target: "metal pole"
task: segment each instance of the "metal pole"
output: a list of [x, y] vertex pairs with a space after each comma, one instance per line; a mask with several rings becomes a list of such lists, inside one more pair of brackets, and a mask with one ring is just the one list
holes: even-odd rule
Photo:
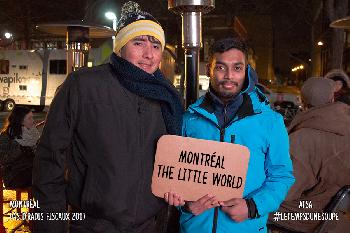
[[199, 69], [199, 50], [202, 45], [202, 37], [201, 12], [183, 12], [182, 15], [182, 39], [183, 43], [182, 45], [185, 50], [185, 71], [186, 89], [186, 93], [185, 104], [186, 108], [197, 100], [198, 96]]
[[172, 11], [176, 13], [181, 14], [182, 20], [182, 46], [185, 51], [185, 69], [186, 91], [185, 104], [186, 108], [197, 100], [198, 96], [199, 67], [199, 51], [202, 46], [202, 22], [201, 18], [203, 13], [207, 13], [214, 8], [215, 2], [214, 0], [168, 0], [168, 8]]
[[198, 96], [198, 88], [199, 66], [199, 48], [194, 48], [190, 49], [185, 49], [185, 69], [186, 91], [186, 108], [197, 100]]
[[[113, 26], [112, 27], [115, 32], [116, 32], [117, 26], [117, 20], [116, 16], [113, 20]], [[113, 44], [112, 48], [114, 48], [115, 40], [115, 35], [113, 35], [112, 38]]]

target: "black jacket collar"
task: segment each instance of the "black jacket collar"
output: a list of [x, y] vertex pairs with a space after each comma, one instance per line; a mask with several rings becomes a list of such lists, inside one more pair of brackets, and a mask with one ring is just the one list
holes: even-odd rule
[[[247, 116], [254, 115], [255, 113], [253, 107], [252, 101], [248, 94], [244, 93], [246, 94], [243, 94], [243, 102], [239, 108], [236, 115], [237, 115], [238, 119], [241, 119]], [[215, 104], [209, 92], [207, 92], [204, 98], [202, 103], [199, 106], [203, 109], [210, 113], [214, 113], [215, 109], [214, 104]]]

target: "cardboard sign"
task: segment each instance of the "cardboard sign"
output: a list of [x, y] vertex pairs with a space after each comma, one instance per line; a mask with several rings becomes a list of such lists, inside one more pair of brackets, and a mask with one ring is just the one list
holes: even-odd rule
[[242, 198], [245, 184], [250, 152], [247, 147], [230, 143], [213, 141], [169, 135], [164, 135], [158, 141], [152, 180], [152, 190], [153, 194], [164, 199], [164, 194], [170, 191], [179, 194], [185, 201], [195, 201], [207, 194], [214, 195], [221, 201], [225, 201], [234, 198]]

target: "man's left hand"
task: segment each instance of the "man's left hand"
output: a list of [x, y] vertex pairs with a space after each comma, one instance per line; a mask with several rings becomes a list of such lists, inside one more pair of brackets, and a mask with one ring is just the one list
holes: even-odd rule
[[241, 222], [247, 219], [248, 219], [248, 208], [245, 200], [240, 198], [234, 198], [227, 201], [221, 202], [219, 203], [221, 206], [222, 211], [226, 213], [230, 218], [236, 222]]

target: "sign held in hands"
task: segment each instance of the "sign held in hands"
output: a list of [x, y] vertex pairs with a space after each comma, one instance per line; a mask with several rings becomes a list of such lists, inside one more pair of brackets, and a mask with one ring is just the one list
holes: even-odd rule
[[250, 152], [247, 147], [231, 143], [221, 142], [170, 135], [164, 135], [158, 141], [152, 180], [152, 191], [154, 195], [163, 198], [164, 194], [171, 191], [178, 194], [186, 201], [195, 201], [207, 194], [216, 196], [218, 200], [225, 201], [234, 198], [242, 198], [245, 184]]

